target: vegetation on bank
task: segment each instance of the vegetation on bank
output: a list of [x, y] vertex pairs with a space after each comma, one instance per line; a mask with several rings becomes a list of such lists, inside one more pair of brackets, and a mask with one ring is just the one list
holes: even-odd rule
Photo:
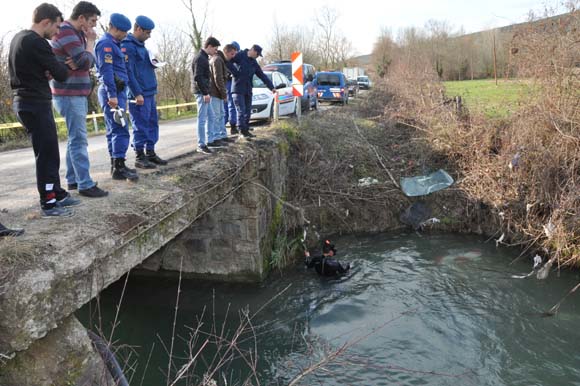
[[[517, 78], [526, 79], [526, 86], [534, 93], [525, 93], [502, 119], [490, 119], [484, 97], [477, 102], [467, 100], [467, 109], [459, 108], [449, 101], [450, 94], [440, 94], [443, 88], [436, 69], [425, 55], [411, 58], [401, 57], [390, 66], [388, 78], [381, 86], [395, 95], [393, 102], [386, 106], [384, 113], [386, 118], [405, 122], [422, 131], [434, 150], [442, 153], [455, 164], [461, 176], [461, 188], [473, 198], [490, 208], [499, 221], [496, 237], [501, 242], [522, 247], [524, 253], [538, 253], [551, 264], [562, 266], [580, 266], [580, 168], [580, 68], [575, 65], [579, 62], [580, 12], [573, 12], [567, 25], [555, 24], [545, 28], [523, 30], [514, 36], [510, 61], [517, 70]], [[503, 90], [508, 101], [516, 92]], [[472, 95], [485, 96], [485, 91], [472, 91]]]

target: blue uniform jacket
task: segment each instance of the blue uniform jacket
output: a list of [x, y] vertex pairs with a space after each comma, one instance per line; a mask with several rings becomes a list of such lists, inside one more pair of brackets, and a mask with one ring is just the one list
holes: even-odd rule
[[127, 86], [128, 80], [128, 74], [126, 64], [128, 59], [120, 46], [120, 42], [116, 41], [110, 33], [105, 33], [99, 40], [96, 45], [95, 50], [96, 62], [99, 82], [103, 84], [107, 93], [108, 98], [117, 98], [119, 93], [124, 93], [127, 91], [118, 89], [119, 82], [115, 83], [115, 76]]
[[226, 63], [227, 66], [233, 76], [231, 91], [232, 94], [252, 95], [252, 81], [254, 75], [258, 76], [270, 90], [275, 90], [271, 80], [265, 75], [256, 60], [248, 56], [248, 48], [237, 53], [235, 57]]
[[129, 91], [132, 98], [139, 95], [146, 96], [151, 96], [157, 94], [157, 81], [155, 71], [155, 66], [151, 63], [148, 51], [144, 43], [135, 38], [133, 34], [129, 33], [127, 37], [121, 42], [121, 48], [125, 49], [125, 53], [128, 59], [127, 66], [129, 81]]

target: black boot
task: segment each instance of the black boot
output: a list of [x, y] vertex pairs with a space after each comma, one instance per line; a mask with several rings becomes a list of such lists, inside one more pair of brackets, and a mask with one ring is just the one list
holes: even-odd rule
[[156, 165], [150, 161], [148, 157], [145, 153], [144, 150], [136, 150], [136, 156], [135, 165], [137, 168], [146, 169], [152, 169], [156, 168]]
[[255, 137], [255, 135], [251, 133], [250, 132], [248, 128], [240, 130], [243, 137], [248, 139], [251, 138]]
[[148, 159], [151, 163], [159, 165], [167, 165], [168, 163], [169, 162], [165, 160], [160, 158], [155, 152], [154, 150], [147, 150], [146, 153]]
[[240, 133], [239, 132], [237, 128], [237, 125], [235, 124], [231, 124], [230, 133], [231, 135], [235, 135]]
[[114, 158], [111, 157], [110, 160], [110, 172], [111, 176], [113, 174], [114, 164]]
[[138, 180], [138, 176], [136, 172], [133, 172], [125, 166], [125, 158], [115, 158], [114, 161], [114, 166], [112, 176], [113, 180], [123, 180], [134, 181]]

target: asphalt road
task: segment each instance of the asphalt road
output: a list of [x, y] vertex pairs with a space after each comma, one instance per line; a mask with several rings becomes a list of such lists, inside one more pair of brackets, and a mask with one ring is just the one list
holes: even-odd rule
[[[33, 148], [29, 147], [0, 153], [0, 209], [6, 209], [10, 212], [31, 207], [38, 207], [38, 195], [36, 187], [35, 166]], [[172, 158], [195, 150], [197, 146], [196, 127], [195, 117], [178, 121], [162, 122], [160, 126], [160, 138], [155, 151], [163, 158]], [[110, 160], [107, 148], [105, 134], [89, 137], [89, 157], [91, 164], [91, 175], [94, 181], [110, 181]], [[66, 153], [66, 141], [59, 143], [61, 159], [60, 168], [62, 186], [66, 189], [66, 181], [65, 177], [66, 167], [65, 157]], [[132, 167], [134, 160], [134, 153], [130, 147], [127, 153], [128, 165]]]
[[[34, 153], [32, 147], [20, 149], [0, 153], [0, 211], [12, 213], [25, 209], [35, 209], [39, 207], [36, 185]], [[160, 137], [155, 149], [159, 156], [165, 159], [169, 159], [194, 151], [197, 147], [196, 117], [175, 121], [160, 121]], [[93, 180], [99, 182], [99, 186], [106, 190], [112, 182], [110, 175], [110, 159], [108, 154], [105, 134], [89, 137], [88, 144], [89, 157], [91, 166], [90, 170]], [[61, 160], [60, 164], [61, 184], [66, 190], [66, 181], [65, 177], [66, 167], [65, 157], [66, 153], [66, 140], [59, 144]], [[133, 168], [135, 155], [130, 146], [127, 152], [127, 165]], [[319, 111], [330, 109], [330, 105], [326, 104], [320, 106]], [[258, 123], [251, 126], [258, 126], [263, 124]], [[280, 119], [289, 119], [285, 116]]]

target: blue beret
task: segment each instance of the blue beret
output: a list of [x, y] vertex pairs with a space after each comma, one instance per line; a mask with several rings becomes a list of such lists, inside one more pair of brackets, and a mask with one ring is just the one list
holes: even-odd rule
[[111, 24], [118, 29], [124, 32], [126, 32], [130, 30], [132, 25], [131, 26], [131, 21], [125, 16], [121, 14], [117, 13], [113, 13], [110, 17], [110, 24]]
[[231, 44], [233, 44], [231, 45], [235, 47], [237, 51], [241, 51], [239, 50], [241, 49], [239, 44], [237, 43], [239, 42], [234, 41], [233, 40]]
[[155, 26], [154, 22], [149, 18], [145, 16], [142, 15], [137, 17], [135, 21], [138, 26], [145, 30], [152, 30], [156, 27]]

